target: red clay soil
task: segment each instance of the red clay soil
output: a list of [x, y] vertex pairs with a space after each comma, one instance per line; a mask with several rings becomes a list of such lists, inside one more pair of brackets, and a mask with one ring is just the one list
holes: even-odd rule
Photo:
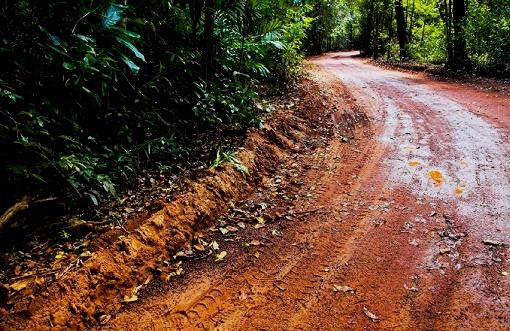
[[[375, 67], [342, 52], [312, 58], [312, 77], [291, 97], [286, 110], [277, 112], [262, 131], [253, 131], [240, 159], [252, 170], [252, 180], [229, 167], [198, 184], [196, 190], [168, 207], [111, 248], [99, 252], [80, 269], [49, 289], [45, 297], [38, 295], [28, 307], [15, 306], [9, 316], [5, 311], [1, 325], [5, 329], [85, 328], [119, 330], [510, 330], [510, 196], [509, 149], [510, 99], [509, 95], [452, 83], [432, 81], [423, 74], [404, 73]], [[159, 265], [166, 260], [178, 261], [178, 268], [170, 275]], [[191, 242], [172, 258], [175, 249]]]

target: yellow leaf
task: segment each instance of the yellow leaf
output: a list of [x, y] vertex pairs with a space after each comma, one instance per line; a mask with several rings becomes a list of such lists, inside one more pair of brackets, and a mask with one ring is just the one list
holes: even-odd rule
[[20, 291], [27, 287], [32, 281], [34, 279], [30, 278], [26, 278], [14, 283], [9, 286], [12, 290], [16, 291]]
[[138, 298], [137, 294], [133, 294], [130, 296], [124, 296], [124, 298], [123, 302], [128, 303], [133, 302], [138, 300]]
[[227, 252], [225, 251], [224, 251], [220, 252], [220, 253], [216, 255], [215, 262], [218, 262], [223, 261], [227, 254]]

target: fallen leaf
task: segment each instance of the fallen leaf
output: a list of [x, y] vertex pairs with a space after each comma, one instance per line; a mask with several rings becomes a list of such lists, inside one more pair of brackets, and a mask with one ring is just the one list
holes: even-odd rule
[[373, 321], [375, 321], [373, 322], [379, 321], [379, 317], [370, 311], [365, 307], [363, 307], [364, 314], [368, 317]]
[[255, 252], [254, 255], [257, 259], [260, 257], [260, 252]]
[[258, 246], [262, 243], [258, 240], [253, 240], [249, 242], [249, 245]]
[[205, 250], [205, 249], [204, 245], [203, 245], [199, 243], [198, 243], [194, 245], [194, 247], [196, 250], [201, 252]]
[[264, 216], [259, 216], [254, 218], [258, 221], [259, 224], [265, 224], [266, 221], [265, 220], [263, 217]]
[[416, 247], [419, 246], [420, 241], [417, 239], [413, 239], [409, 241], [409, 244]]
[[45, 278], [43, 277], [36, 277], [35, 282], [35, 284], [41, 286], [45, 284], [46, 282]]
[[215, 241], [212, 242], [208, 245], [214, 250], [219, 250], [219, 244]]
[[285, 291], [286, 289], [286, 288], [278, 284], [275, 284], [275, 287], [282, 291]]
[[89, 251], [85, 251], [79, 255], [80, 258], [84, 258], [91, 257], [93, 254]]
[[230, 232], [237, 232], [238, 230], [236, 227], [232, 226], [227, 226], [226, 229]]
[[259, 224], [255, 224], [254, 227], [255, 229], [259, 229], [265, 227], [265, 224], [263, 224], [257, 223]]
[[486, 239], [482, 241], [484, 242], [483, 243], [487, 245], [494, 246], [500, 246], [504, 244], [501, 242], [490, 239]]
[[272, 232], [271, 232], [273, 236], [282, 236], [282, 232], [276, 229], [273, 229]]
[[101, 325], [105, 325], [106, 324], [110, 321], [111, 317], [111, 315], [103, 315], [99, 317], [99, 321]]
[[183, 268], [182, 267], [178, 267], [174, 272], [175, 275], [178, 276], [182, 275], [184, 272]]
[[508, 276], [510, 274], [506, 271], [504, 271], [500, 273], [504, 276]]
[[133, 302], [138, 300], [138, 295], [137, 295], [139, 291], [142, 287], [144, 285], [139, 285], [132, 289], [131, 294], [132, 295], [125, 295], [123, 301], [123, 302], [128, 303]]
[[225, 251], [224, 251], [220, 252], [220, 253], [216, 255], [215, 262], [218, 262], [223, 261], [227, 254], [227, 252]]
[[246, 227], [245, 223], [241, 222], [237, 223], [237, 224], [241, 229], [245, 229]]
[[333, 287], [333, 291], [336, 292], [353, 293], [356, 291], [352, 288], [348, 286], [334, 285]]
[[226, 228], [220, 227], [219, 230], [223, 235], [225, 235], [229, 233], [229, 230]]
[[132, 294], [131, 296], [125, 295], [127, 296], [124, 296], [123, 302], [127, 303], [134, 302], [138, 300], [138, 298], [137, 294]]
[[9, 288], [15, 291], [20, 291], [27, 287], [32, 281], [34, 279], [30, 278], [25, 278], [10, 285]]

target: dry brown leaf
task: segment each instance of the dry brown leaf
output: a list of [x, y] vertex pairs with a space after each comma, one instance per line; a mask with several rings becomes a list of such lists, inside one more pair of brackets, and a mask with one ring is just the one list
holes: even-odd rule
[[379, 321], [379, 317], [370, 311], [365, 307], [363, 307], [364, 314], [368, 317], [373, 321], [375, 321], [373, 322]]
[[333, 291], [336, 292], [352, 293], [355, 292], [354, 289], [348, 286], [336, 285], [333, 286]]
[[105, 325], [106, 324], [110, 321], [111, 317], [111, 315], [103, 315], [99, 317], [99, 321], [101, 325]]
[[18, 281], [10, 285], [9, 288], [15, 291], [20, 291], [27, 287], [27, 286], [31, 284], [34, 278], [29, 277]]

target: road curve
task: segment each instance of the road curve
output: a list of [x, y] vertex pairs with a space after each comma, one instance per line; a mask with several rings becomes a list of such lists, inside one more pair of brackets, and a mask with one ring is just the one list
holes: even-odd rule
[[378, 68], [354, 57], [352, 53], [333, 53], [311, 58], [316, 70], [325, 80], [338, 79], [348, 88], [358, 104], [366, 110], [372, 123], [370, 129], [357, 132], [355, 144], [345, 144], [338, 138], [320, 155], [310, 156], [311, 170], [302, 176], [315, 198], [306, 200], [306, 210], [314, 211], [284, 229], [282, 238], [260, 249], [260, 256], [243, 257], [221, 266], [201, 260], [178, 286], [161, 290], [113, 317], [105, 329], [150, 330], [425, 330], [510, 330], [510, 98], [506, 95], [452, 83], [434, 81], [425, 76]]

